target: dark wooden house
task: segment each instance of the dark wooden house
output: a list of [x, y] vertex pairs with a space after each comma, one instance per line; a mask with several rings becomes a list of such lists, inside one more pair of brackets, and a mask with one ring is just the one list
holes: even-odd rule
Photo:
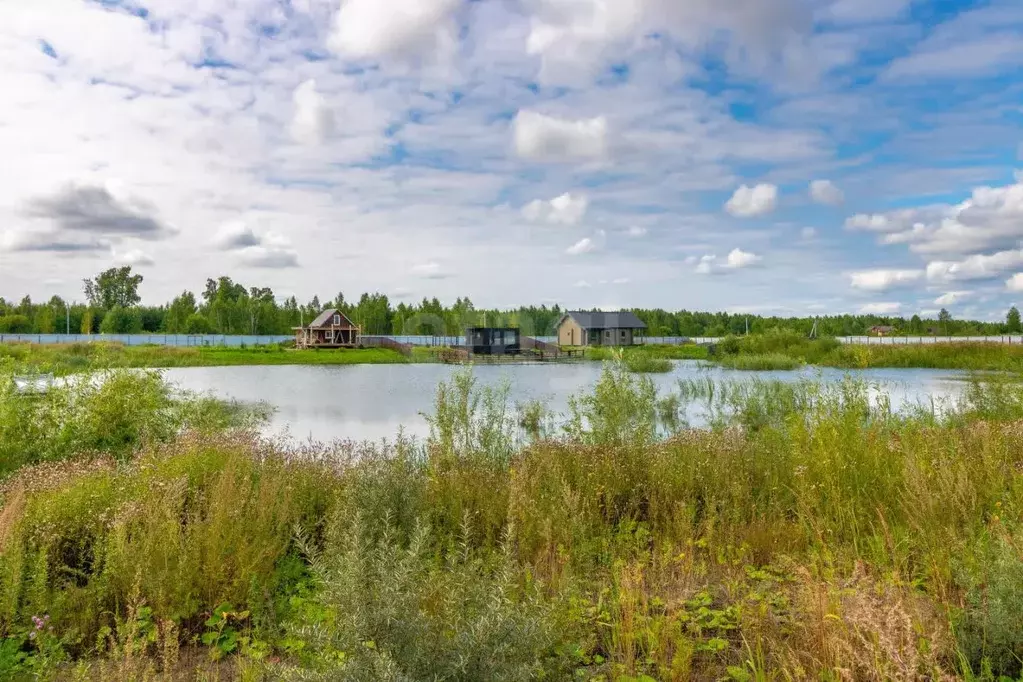
[[466, 348], [472, 355], [511, 355], [520, 353], [522, 348], [520, 330], [513, 328], [470, 327], [466, 331]]
[[329, 309], [324, 311], [307, 326], [294, 328], [297, 348], [353, 348], [359, 345], [361, 332], [360, 328], [351, 322], [343, 313], [336, 309]]

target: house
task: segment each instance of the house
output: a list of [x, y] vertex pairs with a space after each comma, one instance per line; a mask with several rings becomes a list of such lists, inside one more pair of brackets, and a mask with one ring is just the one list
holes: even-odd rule
[[471, 327], [466, 330], [466, 348], [472, 355], [509, 355], [521, 352], [521, 345], [520, 330], [513, 328], [501, 328]]
[[297, 348], [350, 348], [359, 346], [361, 332], [360, 328], [353, 324], [343, 313], [336, 309], [328, 309], [323, 312], [307, 326], [294, 328]]
[[885, 336], [889, 336], [893, 334], [897, 331], [894, 326], [877, 325], [870, 328], [868, 332], [869, 335], [877, 336], [881, 337]]
[[570, 311], [563, 316], [557, 326], [558, 346], [629, 346], [635, 344], [640, 333], [646, 329], [646, 325], [634, 314], [628, 311], [612, 312], [592, 312]]

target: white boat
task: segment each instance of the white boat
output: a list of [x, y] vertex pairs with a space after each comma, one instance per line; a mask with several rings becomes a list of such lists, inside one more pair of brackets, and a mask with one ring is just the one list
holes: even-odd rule
[[38, 375], [32, 376], [14, 377], [15, 388], [18, 393], [23, 394], [44, 394], [51, 388], [54, 382], [54, 377], [51, 373], [47, 375]]

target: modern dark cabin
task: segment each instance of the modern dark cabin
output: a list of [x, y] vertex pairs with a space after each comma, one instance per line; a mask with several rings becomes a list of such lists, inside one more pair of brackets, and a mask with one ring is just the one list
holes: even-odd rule
[[354, 324], [342, 313], [336, 309], [328, 309], [323, 312], [307, 326], [294, 328], [297, 348], [307, 349], [326, 348], [324, 349], [353, 348], [359, 345], [361, 332], [360, 328]]
[[518, 354], [522, 351], [520, 330], [515, 328], [505, 328], [471, 327], [466, 330], [466, 348], [472, 355], [513, 355]]

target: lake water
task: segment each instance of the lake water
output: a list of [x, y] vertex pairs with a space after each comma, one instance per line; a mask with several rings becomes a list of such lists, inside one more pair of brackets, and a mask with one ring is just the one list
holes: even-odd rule
[[[297, 440], [331, 441], [337, 439], [370, 440], [393, 439], [402, 427], [408, 435], [427, 436], [429, 427], [422, 413], [431, 413], [437, 385], [449, 379], [458, 368], [440, 364], [413, 364], [409, 365], [285, 366], [190, 368], [166, 370], [167, 380], [181, 388], [245, 402], [266, 402], [277, 408], [266, 431], [274, 435], [284, 433]], [[841, 381], [846, 374], [865, 380], [890, 395], [893, 406], [956, 397], [963, 390], [962, 373], [919, 369], [888, 369], [856, 371], [811, 368], [790, 372], [745, 372], [725, 370], [697, 362], [678, 362], [671, 373], [650, 375], [663, 395], [674, 391], [679, 379], [707, 377], [736, 381], [757, 377], [791, 382], [806, 378], [832, 382]], [[506, 381], [511, 403], [541, 400], [557, 413], [566, 413], [569, 397], [587, 395], [601, 375], [600, 363], [569, 364], [480, 366], [473, 370], [481, 385], [499, 386]], [[699, 426], [702, 410], [695, 405], [686, 416], [691, 424]]]

